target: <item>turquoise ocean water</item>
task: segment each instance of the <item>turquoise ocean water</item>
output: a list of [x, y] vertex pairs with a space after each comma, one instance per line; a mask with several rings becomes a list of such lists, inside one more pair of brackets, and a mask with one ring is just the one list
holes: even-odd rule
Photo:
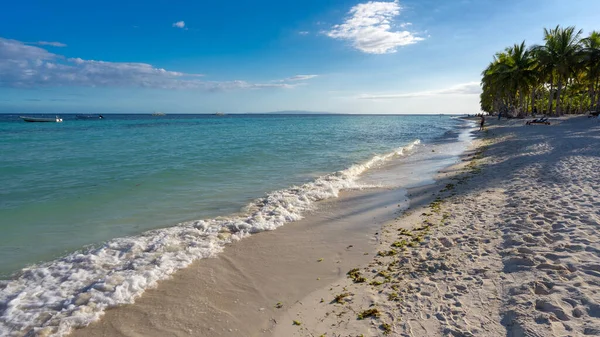
[[[11, 115], [0, 115], [0, 280], [0, 327], [13, 330], [47, 325], [57, 333], [69, 330], [59, 323], [76, 316], [80, 302], [100, 308], [129, 301], [147, 287], [197, 258], [205, 257], [222, 249], [222, 244], [262, 230], [271, 229], [298, 218], [311, 202], [335, 196], [340, 189], [352, 187], [355, 176], [391, 155], [407, 155], [400, 150], [419, 140], [424, 144], [448, 137], [462, 122], [445, 116], [265, 115], [199, 115], [106, 115], [104, 120], [75, 120], [74, 116], [63, 116], [64, 123], [26, 123]], [[23, 292], [31, 294], [31, 287], [45, 290], [47, 294], [36, 300], [15, 300]], [[40, 319], [49, 310], [67, 312], [56, 321]]]

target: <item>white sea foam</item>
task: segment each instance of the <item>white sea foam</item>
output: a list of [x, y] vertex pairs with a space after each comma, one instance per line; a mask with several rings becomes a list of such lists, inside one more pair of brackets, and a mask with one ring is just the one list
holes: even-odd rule
[[410, 150], [421, 142], [417, 141], [388, 154], [376, 156], [364, 163], [319, 178], [309, 183], [274, 192], [250, 204], [243, 216], [186, 222], [175, 226], [146, 232], [138, 236], [113, 239], [99, 247], [74, 253], [54, 261], [25, 268], [14, 280], [0, 282], [0, 336], [20, 336], [27, 335], [60, 336], [67, 334], [74, 328], [85, 326], [100, 318], [106, 308], [134, 302], [145, 290], [156, 286], [158, 281], [168, 278], [172, 273], [191, 264], [194, 260], [213, 256], [221, 251], [225, 245], [254, 233], [275, 229], [289, 222], [301, 219], [303, 213], [311, 209], [316, 201], [337, 197], [340, 190], [365, 187], [357, 183], [357, 178], [368, 169], [383, 163]]

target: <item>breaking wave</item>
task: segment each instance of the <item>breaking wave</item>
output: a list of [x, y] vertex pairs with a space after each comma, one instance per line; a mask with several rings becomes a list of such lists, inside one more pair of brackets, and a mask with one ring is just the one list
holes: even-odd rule
[[289, 222], [299, 220], [318, 201], [337, 197], [341, 190], [363, 188], [357, 181], [362, 173], [393, 158], [404, 155], [421, 142], [417, 140], [388, 154], [375, 156], [365, 163], [354, 165], [346, 169], [320, 177], [309, 183], [273, 192], [249, 204], [241, 215], [186, 222], [171, 227], [149, 231], [136, 236], [113, 239], [97, 247], [73, 253], [53, 261], [25, 268], [11, 280], [0, 282], [0, 336], [17, 336], [28, 335], [61, 336], [67, 334], [74, 328], [85, 326], [100, 318], [106, 308], [131, 303], [147, 289], [152, 288], [178, 270], [186, 267], [196, 260], [213, 256], [222, 251], [225, 245], [255, 233], [275, 229]]

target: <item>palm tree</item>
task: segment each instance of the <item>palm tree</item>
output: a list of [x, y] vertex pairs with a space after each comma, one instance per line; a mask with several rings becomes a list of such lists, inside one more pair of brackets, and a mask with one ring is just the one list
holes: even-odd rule
[[600, 109], [600, 96], [598, 95], [600, 78], [600, 32], [592, 31], [588, 37], [581, 40], [583, 47], [583, 66], [585, 70], [585, 76], [589, 86], [590, 106], [590, 110], [596, 109]]
[[[552, 30], [544, 29], [544, 37], [545, 45], [534, 46], [534, 51], [543, 67], [552, 68], [556, 75], [557, 82], [556, 101], [556, 114], [561, 114], [561, 94], [563, 86], [574, 73], [582, 55], [580, 41], [582, 30], [575, 32], [575, 27], [562, 28], [558, 26]], [[550, 92], [549, 100], [552, 101], [552, 92]], [[553, 83], [551, 79], [551, 88]], [[551, 113], [551, 105], [549, 105], [550, 109]]]
[[[507, 106], [513, 109], [518, 106], [521, 111], [526, 111], [527, 107], [525, 103], [525, 99], [530, 92], [537, 79], [536, 69], [536, 62], [531, 51], [525, 47], [525, 42], [506, 48], [504, 52], [495, 54], [494, 60], [482, 74], [483, 76], [482, 84], [484, 89], [481, 98], [482, 104], [491, 104], [498, 108], [498, 104], [500, 100], [503, 107]], [[490, 100], [491, 93], [496, 98]]]
[[507, 55], [504, 53], [497, 53], [493, 60], [483, 72], [481, 101], [482, 107], [485, 106], [484, 111], [499, 111], [509, 105], [505, 98], [510, 91], [508, 78], [506, 74], [507, 64]]
[[510, 67], [507, 71], [515, 89], [519, 97], [519, 106], [522, 111], [526, 111], [525, 99], [532, 90], [531, 90], [537, 79], [536, 61], [531, 51], [525, 47], [525, 40], [520, 44], [516, 44], [512, 47], [506, 49]]
[[548, 106], [547, 113], [552, 115], [552, 110], [554, 94], [554, 84], [555, 74], [554, 65], [548, 54], [540, 50], [540, 48], [536, 46], [532, 47], [532, 52], [537, 62], [537, 69], [538, 83], [541, 84], [542, 89], [546, 89], [548, 94]]
[[548, 104], [547, 114], [554, 114], [583, 112], [587, 109], [600, 109], [600, 33], [595, 31], [584, 39], [580, 38], [582, 31], [576, 31], [574, 27], [563, 28], [559, 26], [553, 29], [544, 29], [544, 44], [527, 49], [524, 42], [504, 49], [503, 51], [494, 55], [493, 60], [482, 73], [481, 109], [490, 113], [508, 109], [513, 111], [518, 107], [521, 112], [527, 114], [529, 110], [536, 111], [536, 104]]

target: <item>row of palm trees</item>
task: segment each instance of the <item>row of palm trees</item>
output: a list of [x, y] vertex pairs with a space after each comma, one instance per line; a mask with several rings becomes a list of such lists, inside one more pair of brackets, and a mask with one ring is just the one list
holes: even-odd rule
[[526, 47], [525, 42], [511, 46], [496, 54], [490, 64], [483, 72], [481, 102], [481, 110], [490, 113], [499, 113], [515, 116], [523, 116], [529, 114], [542, 113], [550, 115], [560, 115], [566, 113], [582, 113], [587, 111], [600, 109], [600, 32], [594, 31], [582, 39], [582, 31], [572, 27], [557, 27], [553, 29], [544, 29], [544, 44]]

